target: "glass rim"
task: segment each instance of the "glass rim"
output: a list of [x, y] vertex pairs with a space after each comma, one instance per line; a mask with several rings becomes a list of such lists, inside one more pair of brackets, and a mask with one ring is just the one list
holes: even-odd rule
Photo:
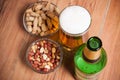
[[[77, 5], [71, 5], [69, 6], [64, 8], [60, 13], [59, 17], [59, 21], [60, 29], [66, 34], [70, 36], [78, 37], [83, 35], [87, 32], [90, 27], [92, 20], [90, 12], [85, 8], [81, 6]], [[64, 30], [60, 23], [60, 19], [61, 13], [67, 8], [72, 6], [76, 6], [84, 8], [89, 14], [90, 16], [90, 23], [87, 29], [84, 31], [80, 33], [74, 34], [68, 32]]]

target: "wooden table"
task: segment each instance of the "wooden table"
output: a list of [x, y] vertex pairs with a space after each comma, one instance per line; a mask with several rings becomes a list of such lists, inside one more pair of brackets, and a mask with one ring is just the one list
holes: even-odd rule
[[[56, 71], [49, 74], [40, 74], [33, 71], [27, 66], [26, 66], [24, 58], [25, 52], [29, 44], [40, 37], [35, 37], [28, 34], [25, 30], [23, 26], [22, 20], [22, 16], [26, 6], [27, 5], [31, 3], [38, 1], [36, 0], [0, 0], [0, 80], [75, 80], [73, 76], [74, 76], [74, 68], [70, 65], [74, 63], [72, 63], [68, 62], [64, 64], [57, 70]], [[51, 0], [51, 2], [52, 2], [58, 6], [60, 10], [70, 5], [79, 5], [85, 7], [90, 12], [92, 19], [92, 23], [88, 32], [83, 36], [85, 41], [91, 36], [98, 36], [102, 39], [103, 43], [103, 46], [106, 50], [108, 57], [108, 62], [106, 66], [101, 74], [99, 78], [99, 80], [120, 80], [120, 41], [119, 43], [120, 37], [120, 0]], [[69, 57], [67, 58], [69, 62]]]

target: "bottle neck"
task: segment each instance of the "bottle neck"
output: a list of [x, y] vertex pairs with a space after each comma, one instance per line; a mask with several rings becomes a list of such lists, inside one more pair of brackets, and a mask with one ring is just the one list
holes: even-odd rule
[[93, 63], [99, 60], [100, 58], [101, 53], [101, 49], [97, 50], [98, 51], [93, 51], [89, 49], [86, 47], [85, 47], [83, 51], [83, 58], [88, 62]]

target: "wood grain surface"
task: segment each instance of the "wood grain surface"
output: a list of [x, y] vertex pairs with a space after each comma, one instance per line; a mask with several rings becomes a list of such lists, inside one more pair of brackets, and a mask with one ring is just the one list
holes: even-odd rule
[[[32, 42], [40, 37], [36, 37], [32, 36], [26, 32], [23, 26], [22, 19], [23, 13], [28, 5], [37, 1], [38, 0], [0, 0], [0, 80], [75, 80], [74, 75], [73, 59], [73, 56], [71, 52], [72, 56], [68, 56], [64, 57], [64, 59], [63, 63], [60, 68], [59, 68], [53, 72], [48, 74], [40, 74], [33, 71], [25, 64], [25, 53], [27, 48], [30, 44]], [[120, 41], [119, 43], [120, 37], [120, 0], [47, 0], [57, 5], [61, 11], [62, 10], [69, 5], [79, 5], [85, 7], [90, 13], [92, 18], [92, 22], [88, 32], [84, 35], [83, 36], [84, 41], [85, 41], [91, 36], [98, 36], [102, 39], [103, 43], [103, 46], [107, 52], [108, 62], [106, 66], [102, 72], [99, 77], [99, 80], [120, 80]]]

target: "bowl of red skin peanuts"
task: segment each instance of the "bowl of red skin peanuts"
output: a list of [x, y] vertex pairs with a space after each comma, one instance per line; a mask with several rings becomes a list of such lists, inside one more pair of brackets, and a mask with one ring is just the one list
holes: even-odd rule
[[61, 65], [63, 57], [63, 53], [59, 44], [56, 42], [50, 39], [44, 38], [40, 38], [42, 39], [39, 39], [33, 42], [28, 48], [26, 52], [26, 60], [27, 64], [30, 68], [36, 72], [43, 74], [46, 74], [52, 72], [57, 69]]

